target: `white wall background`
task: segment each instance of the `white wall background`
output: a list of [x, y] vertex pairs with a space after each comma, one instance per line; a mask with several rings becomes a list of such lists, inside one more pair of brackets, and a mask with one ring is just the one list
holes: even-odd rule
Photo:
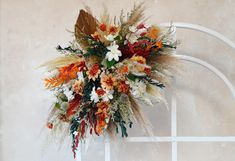
[[[58, 56], [55, 47], [59, 44], [65, 47], [74, 36], [65, 30], [73, 31], [73, 26], [76, 20], [79, 9], [83, 7], [81, 0], [68, 0], [64, 1], [52, 0], [1, 0], [0, 17], [1, 40], [0, 44], [1, 54], [0, 64], [1, 96], [1, 126], [0, 130], [1, 136], [1, 142], [0, 161], [73, 161], [69, 140], [65, 142], [58, 151], [59, 144], [53, 143], [53, 137], [47, 138], [48, 130], [43, 128], [54, 96], [43, 88], [43, 70], [35, 68], [47, 60]], [[207, 70], [199, 66], [183, 62], [181, 75], [176, 75], [176, 84], [175, 89], [178, 101], [178, 136], [235, 136], [235, 102], [224, 83]], [[147, 0], [146, 16], [151, 16], [147, 23], [156, 24], [163, 22], [188, 22], [202, 25], [222, 33], [231, 40], [235, 42], [235, 1], [231, 0]], [[197, 32], [179, 29], [177, 34], [182, 43], [178, 49], [178, 53], [193, 56], [204, 60], [214, 65], [220, 70], [235, 84], [235, 50], [213, 38]], [[235, 161], [235, 143], [178, 143], [178, 161]], [[152, 144], [142, 143], [120, 143], [116, 146], [112, 145], [112, 155], [113, 161], [169, 161], [171, 157], [171, 145], [167, 143]], [[170, 113], [161, 103], [153, 107], [143, 107], [143, 109], [154, 125], [154, 131], [157, 136], [169, 136], [171, 132]], [[102, 10], [102, 3], [106, 4], [112, 15], [119, 15], [120, 8], [129, 11], [135, 2], [131, 0], [86, 0], [85, 3], [90, 6], [98, 17]], [[103, 139], [94, 139], [93, 144], [88, 148], [87, 161], [103, 161]], [[136, 124], [129, 132], [131, 136], [144, 136]]]

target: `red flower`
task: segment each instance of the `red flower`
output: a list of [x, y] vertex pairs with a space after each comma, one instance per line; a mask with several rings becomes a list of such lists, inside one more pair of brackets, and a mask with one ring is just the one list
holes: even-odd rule
[[100, 88], [101, 89], [97, 89], [96, 92], [98, 96], [102, 96], [106, 93], [105, 92], [104, 90]]
[[138, 25], [137, 28], [137, 29], [141, 29], [146, 28], [144, 24], [142, 23]]
[[48, 128], [51, 129], [53, 128], [53, 124], [50, 122], [48, 122], [47, 125]]
[[110, 26], [109, 31], [111, 33], [116, 33], [118, 28], [114, 26]]
[[149, 68], [144, 68], [144, 70], [147, 75], [151, 75], [151, 69]]
[[129, 89], [129, 86], [124, 82], [126, 81], [121, 81], [119, 85], [118, 86], [118, 92], [128, 93]]
[[106, 24], [102, 23], [101, 25], [100, 23], [99, 29], [102, 31], [106, 31]]

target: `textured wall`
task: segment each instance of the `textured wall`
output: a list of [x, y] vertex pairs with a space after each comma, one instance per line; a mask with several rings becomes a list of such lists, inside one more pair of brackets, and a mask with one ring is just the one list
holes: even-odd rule
[[[59, 44], [65, 46], [74, 36], [66, 30], [72, 31], [79, 9], [83, 7], [81, 0], [68, 0], [64, 1], [52, 0], [1, 0], [0, 19], [1, 37], [1, 58], [0, 62], [1, 76], [1, 114], [1, 142], [0, 161], [73, 161], [69, 141], [64, 143], [59, 150], [58, 144], [53, 143], [53, 137], [46, 138], [48, 130], [43, 127], [54, 96], [43, 88], [43, 70], [35, 68], [45, 61], [58, 56], [55, 47]], [[223, 82], [206, 69], [196, 65], [182, 62], [183, 73], [176, 74], [176, 83], [174, 87], [177, 94], [178, 104], [178, 136], [235, 136], [235, 102]], [[147, 4], [148, 8], [145, 15], [151, 16], [148, 22], [154, 24], [171, 21], [176, 22], [188, 22], [202, 25], [222, 33], [231, 40], [235, 41], [235, 9], [235, 1], [231, 0], [149, 0]], [[202, 59], [214, 65], [220, 70], [235, 84], [235, 50], [222, 43], [214, 38], [198, 32], [179, 29], [177, 34], [182, 43], [178, 49], [178, 53], [194, 56]], [[117, 146], [113, 146], [112, 153], [113, 161], [169, 161], [171, 157], [171, 145], [167, 143], [152, 144], [142, 143], [121, 143]], [[225, 143], [180, 143], [178, 149], [179, 161], [231, 161], [235, 160], [235, 143]], [[154, 125], [155, 134], [159, 136], [169, 136], [171, 132], [170, 113], [161, 103], [153, 107], [144, 107], [145, 112]], [[119, 9], [130, 10], [135, 1], [119, 0], [84, 0], [92, 9], [97, 16], [102, 12], [102, 3], [106, 4], [113, 15], [119, 15]], [[87, 161], [103, 161], [103, 147], [102, 139], [95, 139], [90, 143], [95, 144], [88, 148]], [[133, 136], [140, 136], [144, 135], [137, 125], [129, 132]]]

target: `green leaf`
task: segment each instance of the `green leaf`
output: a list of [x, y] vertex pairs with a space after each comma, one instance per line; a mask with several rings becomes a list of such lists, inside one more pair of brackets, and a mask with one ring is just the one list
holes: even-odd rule
[[106, 65], [107, 63], [107, 68], [110, 68], [115, 65], [116, 61], [114, 59], [110, 61], [107, 60]]
[[128, 74], [127, 77], [129, 80], [134, 81], [135, 81], [137, 77], [136, 76], [132, 74]]
[[60, 110], [61, 110], [61, 107], [59, 103], [57, 102], [56, 102], [54, 107]]

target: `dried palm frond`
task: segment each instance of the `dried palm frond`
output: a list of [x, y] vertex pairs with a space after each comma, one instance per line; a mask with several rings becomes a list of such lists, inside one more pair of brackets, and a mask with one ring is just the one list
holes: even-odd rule
[[132, 95], [130, 94], [128, 94], [128, 96], [131, 106], [132, 110], [136, 120], [137, 120], [140, 125], [145, 131], [149, 136], [153, 136], [152, 127], [152, 126], [149, 120], [147, 119], [146, 118], [142, 112], [139, 106], [136, 102]]
[[148, 84], [146, 90], [146, 92], [152, 96], [153, 96], [153, 98], [158, 100], [161, 101], [166, 105], [167, 109], [169, 109], [168, 106], [168, 104], [162, 93], [158, 90], [160, 89], [155, 86], [150, 84]]
[[107, 133], [108, 133], [110, 138], [113, 140], [117, 139], [116, 138], [116, 134], [115, 136], [116, 133], [116, 130], [117, 126], [115, 124], [112, 120], [110, 120], [107, 128]]
[[40, 67], [47, 67], [48, 70], [51, 71], [56, 69], [70, 64], [75, 63], [82, 61], [82, 57], [81, 59], [78, 55], [67, 55], [63, 57], [58, 57], [41, 65]]
[[149, 64], [156, 64], [154, 63], [163, 64], [173, 64], [178, 62], [178, 59], [175, 57], [169, 54], [162, 54], [160, 55], [152, 56], [150, 60], [149, 58]]
[[79, 42], [82, 47], [87, 46], [87, 42], [84, 38], [84, 36], [91, 35], [92, 33], [93, 35], [96, 30], [96, 29], [98, 22], [96, 18], [91, 15], [91, 13], [89, 13], [83, 10], [80, 10], [80, 12], [75, 25], [75, 37], [78, 42]]
[[150, 74], [151, 79], [156, 80], [162, 83], [167, 87], [170, 86], [170, 82], [169, 77], [168, 77], [164, 74], [159, 71], [155, 70], [157, 71], [152, 72], [151, 76]]

